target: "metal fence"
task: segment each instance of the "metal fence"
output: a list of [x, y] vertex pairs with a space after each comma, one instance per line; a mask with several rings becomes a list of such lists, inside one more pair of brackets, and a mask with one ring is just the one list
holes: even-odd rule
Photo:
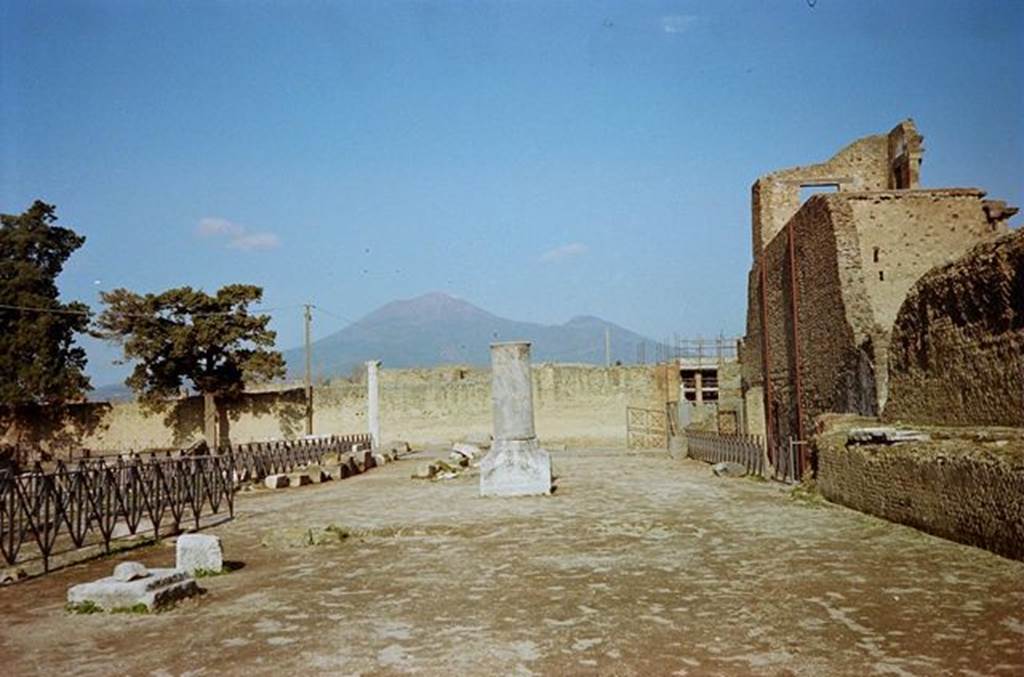
[[686, 431], [689, 457], [711, 463], [730, 462], [744, 465], [749, 474], [763, 475], [766, 470], [764, 440], [759, 436], [722, 434], [711, 432], [696, 432]]
[[772, 469], [772, 479], [793, 484], [801, 482], [806, 472], [811, 470], [811, 463], [808, 453], [807, 441], [790, 438], [785, 441], [781, 441], [776, 445], [771, 455]]
[[257, 443], [230, 447], [217, 454], [193, 456], [165, 454], [131, 455], [115, 459], [83, 459], [71, 465], [58, 461], [52, 469], [45, 470], [38, 463], [34, 471], [22, 473], [0, 472], [0, 554], [9, 566], [33, 558], [41, 558], [44, 572], [49, 570], [54, 555], [100, 544], [109, 553], [113, 539], [152, 532], [153, 539], [178, 532], [186, 522], [199, 529], [201, 517], [226, 512], [229, 519], [234, 516], [234, 495], [240, 478], [258, 479], [269, 474], [290, 471], [309, 463], [321, 463], [328, 454], [370, 448], [370, 435], [350, 435], [292, 441]]
[[666, 411], [653, 410], [636, 407], [627, 407], [627, 418], [626, 422], [627, 444], [627, 449], [667, 448], [669, 432], [669, 418]]

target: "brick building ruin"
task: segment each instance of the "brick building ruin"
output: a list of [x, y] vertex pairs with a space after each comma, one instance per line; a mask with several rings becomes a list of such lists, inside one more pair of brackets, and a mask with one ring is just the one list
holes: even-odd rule
[[[811, 435], [815, 417], [828, 411], [880, 416], [890, 393], [890, 344], [899, 309], [915, 283], [931, 269], [960, 257], [977, 244], [993, 241], [1009, 232], [1007, 219], [1017, 211], [1004, 203], [985, 199], [985, 192], [976, 188], [920, 188], [923, 139], [909, 118], [885, 134], [867, 136], [850, 144], [824, 163], [775, 171], [760, 177], [752, 186], [753, 262], [748, 281], [748, 309], [742, 355], [742, 392], [747, 433], [765, 435], [774, 449], [790, 438], [805, 439]], [[808, 188], [831, 190], [813, 195], [801, 204], [801, 191]]]

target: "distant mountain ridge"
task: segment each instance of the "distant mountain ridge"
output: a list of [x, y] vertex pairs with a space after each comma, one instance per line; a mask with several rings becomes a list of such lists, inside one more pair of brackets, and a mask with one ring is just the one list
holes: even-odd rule
[[[655, 342], [625, 328], [593, 316], [578, 316], [561, 325], [546, 325], [502, 318], [463, 300], [438, 292], [433, 292], [414, 298], [390, 302], [343, 329], [313, 343], [312, 360], [314, 377], [346, 376], [366, 360], [381, 359], [386, 367], [402, 368], [435, 366], [443, 364], [489, 365], [489, 344], [497, 341], [528, 340], [533, 343], [532, 357], [535, 362], [567, 362], [603, 364], [605, 360], [605, 329], [610, 331], [612, 361], [632, 362], [637, 354], [637, 346], [645, 342], [650, 348]], [[289, 376], [300, 376], [304, 369], [304, 352], [301, 347], [284, 351]]]

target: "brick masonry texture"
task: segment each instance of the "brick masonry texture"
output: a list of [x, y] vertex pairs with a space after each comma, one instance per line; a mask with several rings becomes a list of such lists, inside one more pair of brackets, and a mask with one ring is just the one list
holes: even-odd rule
[[979, 245], [958, 260], [929, 272], [914, 286], [898, 313], [890, 347], [890, 395], [885, 411], [886, 419], [966, 425], [1024, 426], [1024, 231], [1017, 231], [995, 241]]
[[[775, 445], [810, 432], [815, 417], [825, 412], [845, 412], [876, 416], [886, 407], [889, 391], [889, 339], [901, 304], [915, 282], [932, 268], [958, 258], [977, 243], [991, 241], [1008, 231], [1002, 220], [990, 218], [983, 191], [970, 188], [918, 189], [916, 169], [921, 155], [920, 138], [909, 122], [898, 125], [888, 136], [878, 135], [856, 141], [826, 163], [774, 172], [759, 179], [753, 189], [754, 264], [749, 276], [747, 330], [742, 356], [744, 396], [749, 406], [762, 398], [766, 371], [771, 391], [770, 421]], [[814, 195], [799, 205], [800, 186], [827, 182], [838, 186], [838, 192]], [[748, 433], [765, 433], [764, 414], [748, 406]], [[762, 358], [767, 344], [768, 364], [765, 371]]]
[[1008, 430], [1001, 440], [976, 431], [948, 429], [933, 432], [934, 441], [893, 445], [846, 445], [847, 431], [857, 423], [845, 421], [825, 426], [825, 431], [813, 439], [818, 459], [818, 488], [828, 500], [945, 538], [986, 549], [1009, 558], [1024, 560], [1024, 432]]

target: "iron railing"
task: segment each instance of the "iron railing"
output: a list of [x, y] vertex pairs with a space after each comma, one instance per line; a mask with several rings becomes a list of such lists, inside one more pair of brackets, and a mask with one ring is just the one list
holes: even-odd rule
[[766, 469], [764, 440], [759, 436], [707, 432], [687, 431], [686, 433], [689, 457], [711, 463], [730, 462], [744, 465], [749, 474], [763, 475]]
[[808, 446], [806, 441], [790, 437], [785, 441], [780, 441], [774, 448], [771, 459], [772, 467], [772, 479], [792, 484], [800, 483], [806, 474], [811, 474], [811, 460], [808, 453]]
[[18, 473], [0, 470], [0, 554], [9, 566], [33, 558], [41, 558], [43, 571], [49, 571], [53, 555], [100, 544], [108, 554], [115, 538], [152, 532], [153, 539], [180, 532], [183, 523], [190, 522], [198, 530], [202, 517], [226, 511], [229, 519], [234, 516], [234, 494], [241, 478], [256, 480], [273, 473], [289, 472], [309, 463], [322, 463], [327, 455], [371, 448], [370, 435], [352, 435], [232, 446], [212, 455], [151, 454], [147, 457], [133, 454], [117, 458], [82, 459], [71, 465], [58, 461], [48, 470], [37, 464], [32, 472]]
[[627, 444], [627, 449], [668, 448], [669, 426], [669, 419], [666, 411], [653, 410], [636, 407], [627, 407], [627, 418], [626, 422]]

